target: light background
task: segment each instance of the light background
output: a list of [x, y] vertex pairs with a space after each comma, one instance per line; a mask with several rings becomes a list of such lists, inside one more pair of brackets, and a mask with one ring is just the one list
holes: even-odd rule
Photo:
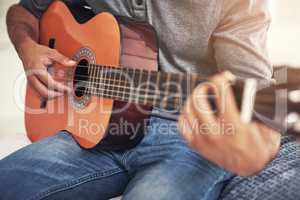
[[[25, 136], [23, 117], [23, 111], [16, 105], [14, 96], [15, 96], [14, 84], [19, 75], [23, 72], [21, 63], [19, 60], [17, 55], [9, 41], [6, 31], [5, 18], [8, 7], [18, 1], [14, 0], [0, 0], [0, 86], [1, 90], [0, 95], [0, 159], [9, 153], [29, 143]], [[299, 13], [300, 4], [300, 0], [270, 0], [270, 7], [273, 17], [273, 21], [270, 32], [269, 42], [270, 56], [274, 64], [290, 64], [296, 66], [300, 66], [300, 11]]]

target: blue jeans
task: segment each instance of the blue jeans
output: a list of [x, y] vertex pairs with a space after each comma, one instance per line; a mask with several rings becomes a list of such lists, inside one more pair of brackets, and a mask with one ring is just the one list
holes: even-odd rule
[[279, 152], [276, 158], [265, 167], [265, 169], [258, 173], [254, 176], [248, 178], [236, 176], [229, 181], [226, 185], [220, 197], [220, 200], [289, 200], [299, 200], [300, 198], [300, 143], [296, 141], [291, 137], [283, 136], [281, 142], [281, 147]]
[[144, 138], [134, 149], [112, 150], [99, 147], [89, 150], [81, 149], [67, 132], [61, 132], [54, 136], [26, 147], [0, 161], [0, 200], [28, 200], [53, 199], [58, 200], [62, 199], [83, 200], [87, 199], [91, 200], [108, 199], [123, 194], [123, 199], [134, 200], [152, 200], [174, 200], [217, 199], [226, 180], [231, 177], [230, 173], [211, 163], [189, 148], [177, 132], [176, 123], [168, 120], [152, 117]]

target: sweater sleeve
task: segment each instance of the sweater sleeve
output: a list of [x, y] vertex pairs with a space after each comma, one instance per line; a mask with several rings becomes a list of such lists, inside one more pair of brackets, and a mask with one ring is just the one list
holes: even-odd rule
[[244, 78], [254, 78], [266, 80], [271, 80], [273, 71], [271, 63], [269, 59], [267, 48], [267, 36], [271, 18], [269, 13], [267, 0], [223, 0], [223, 3], [219, 23], [212, 36], [213, 40], [213, 46], [215, 53], [215, 57], [219, 70], [228, 70], [230, 71], [239, 77]]
[[38, 18], [41, 18], [42, 14], [46, 11], [48, 7], [53, 1], [54, 0], [20, 0], [19, 4], [29, 11], [31, 14]]

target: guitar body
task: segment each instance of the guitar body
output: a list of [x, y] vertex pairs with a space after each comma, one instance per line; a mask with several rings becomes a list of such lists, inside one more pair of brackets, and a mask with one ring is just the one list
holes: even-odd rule
[[[84, 77], [88, 70], [88, 64], [98, 64], [110, 66], [129, 66], [139, 68], [146, 65], [148, 70], [156, 71], [158, 67], [157, 54], [156, 36], [152, 28], [148, 25], [141, 23], [137, 23], [125, 18], [117, 18], [109, 13], [100, 13], [84, 23], [79, 24], [68, 8], [63, 2], [55, 1], [48, 9], [43, 16], [40, 23], [40, 43], [55, 49], [64, 55], [78, 62], [78, 66], [72, 67], [67, 67], [56, 65], [49, 67], [49, 71], [56, 80], [73, 87], [74, 93], [50, 100], [44, 100], [34, 91], [30, 85], [27, 85], [26, 100], [25, 124], [29, 139], [34, 142], [53, 135], [62, 130], [68, 131], [81, 146], [85, 148], [91, 148], [97, 145], [102, 140], [106, 138], [111, 142], [122, 143], [126, 143], [130, 141], [128, 134], [118, 137], [109, 134], [109, 128], [112, 123], [119, 124], [125, 121], [140, 127], [140, 123], [144, 123], [144, 120], [148, 118], [148, 114], [144, 112], [140, 112], [137, 106], [133, 104], [128, 105], [125, 103], [108, 99], [76, 93], [75, 83], [77, 78]], [[151, 112], [151, 107], [144, 107], [142, 108]], [[121, 108], [125, 108], [120, 112], [113, 112]], [[87, 68], [82, 68], [83, 64]]]

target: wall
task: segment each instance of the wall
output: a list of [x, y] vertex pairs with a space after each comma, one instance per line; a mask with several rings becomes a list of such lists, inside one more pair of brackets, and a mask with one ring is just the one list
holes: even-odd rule
[[22, 121], [23, 115], [22, 111], [15, 106], [14, 95], [14, 82], [19, 74], [23, 72], [22, 66], [13, 47], [10, 43], [7, 34], [5, 20], [6, 12], [9, 6], [18, 0], [1, 0], [0, 3], [0, 59], [1, 63], [0, 70], [0, 86], [1, 90], [0, 107], [0, 136], [5, 132], [11, 131], [12, 132], [23, 132], [24, 130]]
[[285, 1], [281, 0], [270, 0], [271, 9], [273, 16], [273, 20], [272, 25], [270, 31], [269, 44], [270, 56], [272, 60], [275, 64], [289, 64], [294, 65], [300, 67], [300, 14], [299, 10], [300, 6], [300, 0], [289, 0]]

